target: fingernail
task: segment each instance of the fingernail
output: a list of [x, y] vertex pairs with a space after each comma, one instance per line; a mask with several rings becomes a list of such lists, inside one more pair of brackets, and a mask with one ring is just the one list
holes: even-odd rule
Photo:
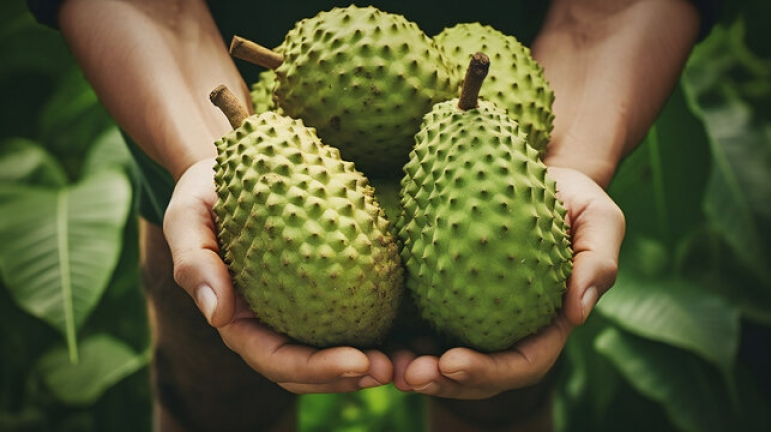
[[203, 285], [198, 288], [195, 295], [198, 306], [208, 321], [211, 323], [212, 317], [217, 305], [217, 298], [212, 288], [206, 285]]
[[434, 382], [429, 382], [429, 383], [420, 387], [417, 387], [413, 388], [413, 391], [421, 393], [430, 394], [432, 394], [436, 392], [437, 388], [437, 384]]
[[358, 372], [348, 371], [350, 372], [345, 372], [340, 375], [343, 378], [348, 378], [359, 377], [364, 375], [366, 374], [362, 372]]
[[372, 377], [368, 375], [364, 377], [359, 381], [359, 387], [363, 389], [368, 388], [375, 387], [383, 385], [382, 384]]
[[469, 375], [466, 371], [462, 370], [457, 370], [459, 371], [449, 372], [442, 372], [443, 375], [447, 377], [456, 381], [463, 381], [467, 379], [468, 379]]
[[584, 320], [586, 320], [593, 309], [598, 299], [598, 291], [596, 287], [592, 286], [587, 289], [584, 294], [581, 301], [583, 313]]

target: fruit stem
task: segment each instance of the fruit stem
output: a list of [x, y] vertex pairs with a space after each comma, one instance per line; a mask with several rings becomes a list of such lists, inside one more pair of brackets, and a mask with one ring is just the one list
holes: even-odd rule
[[220, 85], [211, 92], [209, 97], [211, 102], [220, 109], [227, 118], [230, 123], [232, 128], [236, 129], [241, 126], [244, 121], [249, 115], [247, 111], [240, 103], [237, 97], [224, 85]]
[[235, 35], [232, 39], [229, 51], [232, 56], [249, 62], [261, 66], [271, 69], [276, 69], [284, 62], [284, 56], [256, 43]]
[[482, 83], [487, 75], [489, 70], [490, 61], [488, 56], [481, 52], [477, 52], [472, 57], [468, 66], [461, 90], [458, 104], [458, 108], [464, 111], [478, 107], [478, 98]]

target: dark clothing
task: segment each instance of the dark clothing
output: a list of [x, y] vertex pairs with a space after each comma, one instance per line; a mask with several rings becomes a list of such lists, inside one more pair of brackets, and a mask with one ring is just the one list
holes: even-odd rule
[[[368, 3], [390, 12], [399, 13], [416, 22], [430, 35], [439, 32], [441, 28], [426, 27], [428, 21], [437, 21], [437, 17], [448, 22], [448, 11], [459, 10], [466, 16], [455, 15], [455, 22], [467, 22], [478, 21], [487, 23], [500, 30], [506, 32], [512, 23], [511, 9], [516, 9], [520, 12], [542, 8], [541, 2], [519, 2], [520, 5], [508, 5], [476, 3], [473, 9], [462, 6], [468, 3], [450, 0], [442, 2], [440, 6], [426, 2], [386, 2], [382, 1]], [[231, 18], [240, 19], [245, 24], [241, 29], [247, 28], [255, 21], [255, 17], [272, 17], [268, 20], [258, 19], [263, 33], [282, 35], [289, 29], [288, 24], [334, 6], [347, 6], [350, 1], [325, 1], [322, 5], [312, 2], [304, 2], [300, 5], [295, 4], [290, 8], [281, 2], [250, 3], [259, 13], [249, 13], [247, 4], [240, 2], [211, 2], [210, 7], [214, 16], [218, 18], [218, 11], [232, 11]], [[54, 28], [58, 28], [57, 19], [58, 8], [64, 0], [27, 0], [28, 8], [40, 23]], [[701, 24], [700, 39], [706, 37], [720, 15], [723, 1], [719, 0], [691, 0], [701, 13]], [[533, 24], [541, 21], [529, 19]], [[274, 40], [274, 46], [281, 40]], [[437, 9], [443, 13], [437, 14]]]

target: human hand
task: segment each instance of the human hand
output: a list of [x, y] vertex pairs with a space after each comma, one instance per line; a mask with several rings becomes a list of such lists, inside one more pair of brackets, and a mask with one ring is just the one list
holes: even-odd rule
[[510, 349], [489, 354], [482, 353], [466, 348], [452, 348], [439, 356], [429, 355], [419, 356], [410, 351], [402, 350], [393, 355], [395, 386], [401, 390], [454, 399], [485, 399], [507, 390], [525, 387], [539, 382], [554, 365], [572, 329], [585, 321], [600, 296], [612, 286], [616, 277], [618, 256], [625, 229], [625, 221], [621, 211], [600, 186], [587, 176], [573, 169], [550, 167], [549, 174], [557, 183], [558, 196], [567, 207], [573, 248], [573, 268], [561, 310], [553, 322], [538, 333], [522, 340]]
[[216, 328], [227, 346], [242, 357], [247, 364], [266, 378], [295, 393], [328, 393], [352, 391], [390, 382], [393, 370], [391, 362], [385, 354], [374, 350], [364, 352], [351, 347], [339, 347], [319, 349], [297, 343], [285, 336], [277, 333], [260, 323], [234, 289], [227, 267], [220, 257], [212, 208], [217, 199], [213, 178], [214, 159], [205, 159], [193, 165], [179, 178], [164, 218], [164, 232], [172, 254], [174, 265], [174, 279], [194, 300], [209, 323]]

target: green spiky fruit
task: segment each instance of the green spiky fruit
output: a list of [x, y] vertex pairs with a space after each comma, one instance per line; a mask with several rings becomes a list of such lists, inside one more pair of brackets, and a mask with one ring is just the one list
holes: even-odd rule
[[215, 172], [218, 200], [214, 207], [222, 255], [230, 270], [236, 287], [259, 319], [277, 331], [308, 344], [320, 347], [342, 345], [363, 347], [375, 345], [386, 335], [397, 311], [403, 289], [403, 274], [395, 238], [389, 231], [389, 223], [372, 196], [373, 190], [351, 162], [343, 162], [337, 150], [321, 143], [313, 130], [299, 121], [270, 112], [247, 118], [241, 126], [217, 141], [218, 154]]
[[369, 181], [371, 186], [373, 186], [375, 190], [374, 192], [379, 204], [384, 211], [388, 220], [391, 221], [396, 221], [401, 213], [399, 202], [399, 198], [400, 184], [399, 179], [381, 178], [370, 178]]
[[510, 116], [520, 124], [520, 128], [528, 137], [528, 143], [543, 155], [548, 144], [553, 126], [554, 115], [552, 109], [554, 94], [544, 76], [543, 69], [532, 56], [529, 49], [512, 36], [507, 35], [491, 27], [477, 23], [462, 23], [445, 29], [433, 38], [445, 52], [459, 71], [464, 71], [472, 54], [477, 51], [489, 53], [492, 65], [480, 94], [481, 99], [493, 102], [499, 107], [507, 110]]
[[435, 103], [456, 96], [459, 83], [455, 70], [449, 67], [441, 51], [417, 25], [400, 15], [384, 12], [375, 8], [350, 6], [345, 8], [335, 8], [298, 22], [286, 35], [279, 51], [285, 59], [277, 69], [275, 95], [278, 104], [289, 117], [301, 119], [308, 125], [316, 128], [321, 139], [339, 148], [342, 156], [356, 164], [357, 168], [369, 176], [388, 175], [399, 177], [412, 145], [412, 138], [419, 128], [422, 117]]
[[565, 220], [566, 209], [556, 196], [555, 185], [534, 149], [526, 144], [515, 122], [506, 113], [489, 102], [480, 101], [478, 108], [465, 111], [457, 108], [457, 100], [437, 104], [426, 116], [405, 170], [400, 198], [403, 215], [397, 224], [400, 239], [403, 243], [402, 255], [408, 274], [407, 284], [424, 318], [453, 340], [482, 351], [502, 350], [550, 323], [561, 306], [562, 296], [572, 268], [572, 253]]
[[250, 96], [253, 108], [255, 113], [261, 113], [276, 110], [276, 105], [273, 99], [273, 89], [275, 82], [275, 72], [270, 69], [260, 72], [257, 80], [250, 87]]

